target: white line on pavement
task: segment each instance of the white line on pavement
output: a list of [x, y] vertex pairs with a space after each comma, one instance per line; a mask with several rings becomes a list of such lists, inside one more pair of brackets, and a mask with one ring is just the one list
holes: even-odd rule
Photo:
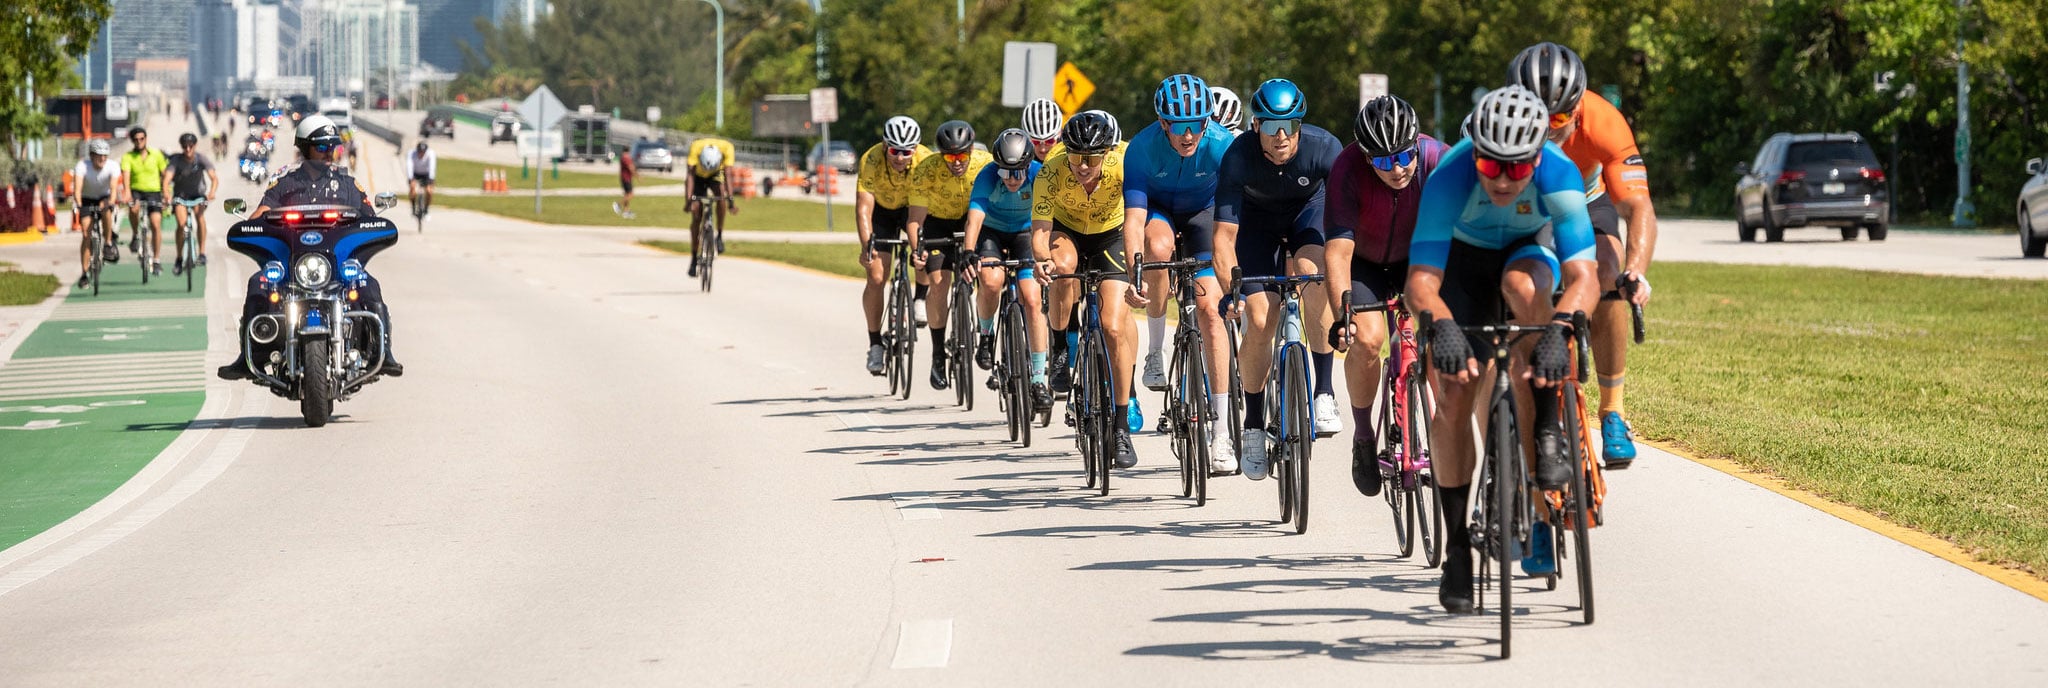
[[941, 518], [941, 513], [935, 504], [929, 501], [929, 496], [921, 493], [907, 493], [892, 496], [892, 500], [904, 520], [937, 520]]
[[873, 424], [872, 420], [865, 413], [839, 413], [834, 415], [844, 428], [849, 429], [858, 429], [869, 426]]
[[924, 619], [901, 622], [898, 641], [894, 659], [891, 666], [896, 669], [943, 668], [948, 664], [952, 639], [953, 619]]

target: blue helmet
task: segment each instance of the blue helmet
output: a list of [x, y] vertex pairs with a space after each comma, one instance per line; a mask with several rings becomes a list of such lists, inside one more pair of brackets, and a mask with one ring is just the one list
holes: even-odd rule
[[1177, 74], [1163, 80], [1155, 93], [1154, 104], [1157, 115], [1162, 119], [1172, 122], [1198, 121], [1210, 118], [1212, 110], [1210, 93], [1206, 84], [1202, 79], [1190, 74]]
[[1253, 117], [1262, 120], [1276, 120], [1303, 119], [1306, 114], [1306, 98], [1300, 89], [1290, 81], [1283, 79], [1271, 79], [1260, 85], [1250, 102]]

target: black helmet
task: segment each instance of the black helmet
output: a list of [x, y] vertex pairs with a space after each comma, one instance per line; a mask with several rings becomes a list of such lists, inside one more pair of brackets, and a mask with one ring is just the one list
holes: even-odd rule
[[1031, 145], [1029, 136], [1022, 129], [1013, 128], [1003, 130], [994, 139], [991, 148], [994, 163], [998, 168], [1013, 170], [1027, 169], [1034, 160], [1034, 150]]
[[1418, 140], [1419, 128], [1416, 113], [1410, 104], [1397, 96], [1383, 95], [1370, 100], [1358, 112], [1353, 123], [1353, 137], [1368, 156], [1377, 157], [1394, 155], [1413, 148]]
[[1119, 142], [1120, 133], [1114, 120], [1101, 110], [1090, 110], [1078, 114], [1068, 120], [1061, 131], [1061, 142], [1069, 152], [1080, 154], [1093, 154], [1107, 152]]
[[936, 131], [935, 141], [939, 150], [943, 154], [956, 154], [970, 151], [975, 141], [975, 132], [971, 125], [966, 122], [958, 120], [951, 120], [941, 124]]
[[1576, 109], [1585, 91], [1588, 79], [1585, 67], [1580, 57], [1568, 47], [1552, 42], [1544, 42], [1528, 47], [1516, 56], [1509, 66], [1507, 84], [1523, 86], [1534, 92], [1546, 105], [1550, 114], [1569, 113]]
[[198, 141], [198, 137], [194, 134], [189, 132], [182, 134], [179, 138], [179, 142], [181, 146], [189, 146], [196, 145]]

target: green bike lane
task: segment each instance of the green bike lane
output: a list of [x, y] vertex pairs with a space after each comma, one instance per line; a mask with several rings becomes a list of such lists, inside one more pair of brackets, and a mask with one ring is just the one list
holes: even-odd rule
[[198, 415], [205, 397], [207, 336], [203, 269], [190, 293], [182, 276], [173, 278], [168, 270], [143, 285], [132, 258], [106, 268], [97, 297], [89, 289], [70, 289], [48, 318], [23, 338], [11, 359], [0, 363], [0, 551], [27, 540], [93, 505], [130, 479], [175, 440]]

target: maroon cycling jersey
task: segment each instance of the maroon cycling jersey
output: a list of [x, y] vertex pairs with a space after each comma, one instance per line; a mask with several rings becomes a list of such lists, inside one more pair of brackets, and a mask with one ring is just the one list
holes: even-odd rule
[[1326, 239], [1350, 238], [1357, 242], [1353, 260], [1381, 264], [1394, 264], [1406, 261], [1422, 198], [1423, 183], [1435, 169], [1446, 146], [1426, 134], [1419, 136], [1417, 163], [1414, 180], [1404, 189], [1396, 190], [1388, 187], [1377, 175], [1368, 156], [1356, 145], [1346, 146], [1335, 162], [1329, 177], [1326, 225]]

